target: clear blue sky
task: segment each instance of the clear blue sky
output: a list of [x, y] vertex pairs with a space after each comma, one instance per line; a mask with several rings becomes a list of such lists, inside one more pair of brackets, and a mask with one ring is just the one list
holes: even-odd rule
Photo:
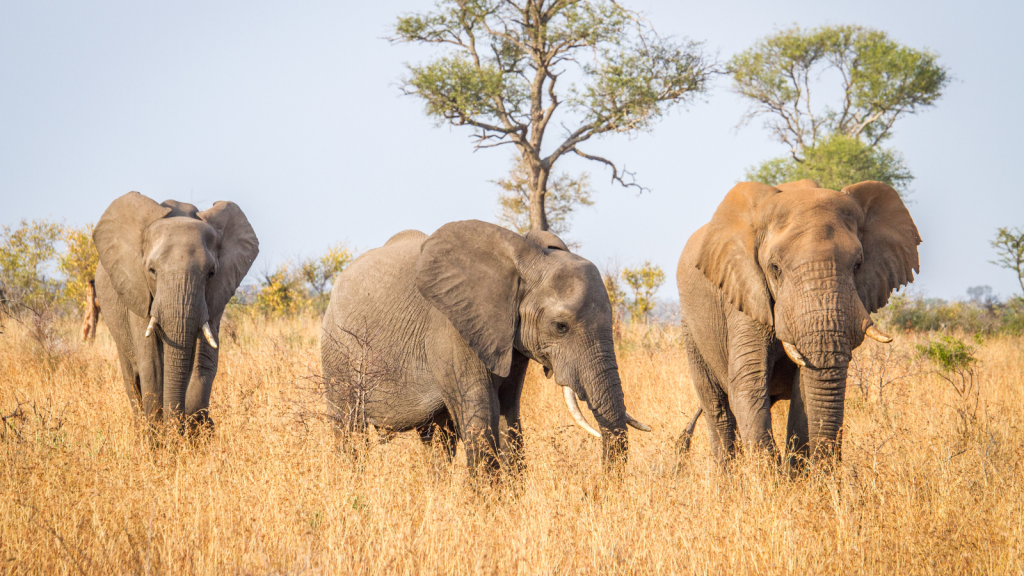
[[[380, 2], [151, 2], [11, 0], [0, 6], [0, 225], [26, 218], [56, 218], [75, 225], [95, 221], [113, 198], [135, 189], [159, 201], [173, 197], [205, 208], [220, 198], [239, 202], [261, 239], [261, 254], [253, 271], [265, 270], [288, 258], [314, 254], [342, 239], [363, 249], [379, 246], [394, 233], [411, 227], [429, 233], [447, 221], [476, 218], [493, 221], [497, 189], [487, 182], [507, 173], [512, 149], [473, 152], [467, 130], [436, 127], [415, 99], [400, 96], [395, 83], [406, 62], [424, 61], [433, 52], [425, 47], [393, 46], [383, 39], [399, 12], [428, 9], [433, 2], [407, 0]], [[1024, 197], [1016, 173], [1024, 161], [1024, 117], [1020, 112], [1024, 80], [1024, 2], [819, 2], [690, 2], [623, 0], [625, 5], [644, 11], [659, 32], [702, 40], [724, 60], [776, 28], [790, 25], [859, 24], [886, 30], [901, 43], [935, 50], [956, 78], [936, 108], [898, 123], [891, 145], [901, 150], [916, 176], [911, 210], [922, 236], [922, 272], [914, 287], [932, 297], [960, 297], [969, 286], [988, 284], [1004, 296], [1020, 289], [1013, 274], [988, 263], [994, 256], [988, 242], [998, 226], [1024, 226]], [[563, 165], [570, 171], [590, 170], [597, 185], [596, 206], [579, 213], [570, 237], [583, 243], [581, 253], [602, 266], [611, 257], [628, 266], [650, 259], [669, 274], [661, 298], [675, 300], [674, 267], [687, 237], [710, 217], [720, 200], [751, 164], [784, 152], [758, 124], [735, 129], [745, 106], [722, 80], [706, 100], [672, 114], [647, 135], [601, 139], [587, 150], [623, 162], [651, 192], [640, 196], [609, 184], [606, 170], [574, 160]]]

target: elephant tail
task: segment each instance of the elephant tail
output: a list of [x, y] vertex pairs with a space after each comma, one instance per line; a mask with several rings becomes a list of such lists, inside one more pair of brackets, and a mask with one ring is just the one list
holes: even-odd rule
[[702, 413], [702, 408], [698, 407], [696, 412], [683, 432], [677, 440], [677, 452], [679, 455], [686, 454], [689, 450], [696, 425]]

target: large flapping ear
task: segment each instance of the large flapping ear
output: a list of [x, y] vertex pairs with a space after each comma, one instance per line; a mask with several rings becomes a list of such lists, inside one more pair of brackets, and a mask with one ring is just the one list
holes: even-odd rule
[[914, 279], [914, 272], [919, 272], [919, 257], [917, 247], [921, 242], [918, 230], [902, 200], [894, 189], [888, 185], [878, 181], [867, 181], [845, 187], [842, 191], [859, 203], [865, 215], [860, 227], [860, 233], [863, 252], [863, 263], [854, 276], [859, 296], [869, 313], [878, 310], [886, 304], [893, 290], [906, 285]]
[[227, 201], [218, 201], [210, 209], [197, 213], [198, 217], [212, 226], [219, 234], [219, 246], [216, 271], [207, 288], [207, 305], [209, 316], [214, 319], [221, 315], [226, 305], [249, 270], [259, 251], [259, 242], [252, 228], [244, 214], [237, 204]]
[[556, 235], [548, 231], [530, 230], [525, 236], [526, 239], [545, 249], [551, 249], [569, 252], [569, 250], [565, 243]]
[[420, 293], [449, 320], [474, 352], [492, 373], [505, 378], [510, 371], [515, 333], [518, 322], [519, 290], [522, 279], [520, 271], [523, 263], [534, 257], [543, 257], [544, 253], [539, 246], [519, 235], [495, 225], [475, 220], [447, 223], [425, 240], [417, 263], [416, 284]]
[[759, 203], [779, 193], [778, 189], [760, 183], [744, 182], [733, 187], [719, 206], [706, 229], [698, 257], [697, 268], [714, 284], [720, 288], [729, 302], [762, 324], [773, 326], [773, 316], [768, 287], [762, 271], [757, 261], [757, 222], [759, 218]]
[[132, 313], [144, 318], [149, 316], [151, 295], [147, 284], [143, 248], [143, 237], [145, 229], [152, 223], [168, 215], [172, 210], [137, 192], [130, 192], [113, 201], [103, 214], [94, 229], [93, 236], [101, 264], [108, 274], [119, 297]]

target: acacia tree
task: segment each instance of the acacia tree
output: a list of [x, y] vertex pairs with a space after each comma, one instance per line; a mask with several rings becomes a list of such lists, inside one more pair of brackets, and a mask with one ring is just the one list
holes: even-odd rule
[[[549, 230], [545, 202], [549, 178], [556, 162], [569, 152], [610, 167], [613, 182], [643, 190], [628, 172], [608, 159], [582, 151], [580, 145], [601, 134], [645, 132], [673, 106], [686, 103], [705, 91], [716, 65], [697, 42], [660, 37], [639, 13], [623, 8], [613, 0], [438, 0], [433, 11], [400, 16], [391, 42], [443, 45], [451, 49], [424, 65], [408, 65], [408, 74], [401, 80], [403, 92], [423, 99], [426, 113], [440, 123], [473, 128], [476, 149], [513, 144], [529, 176], [529, 228]], [[552, 149], [544, 140], [557, 111], [569, 112], [560, 118], [564, 133]]]
[[1005, 227], [997, 229], [997, 236], [990, 243], [996, 250], [998, 258], [989, 262], [1010, 270], [1016, 273], [1023, 292], [1024, 292], [1024, 228], [1014, 228]]
[[[866, 173], [873, 179], [887, 182], [899, 190], [905, 189], [913, 178], [898, 152], [879, 146], [890, 137], [896, 120], [933, 106], [950, 80], [948, 70], [939, 64], [937, 55], [929, 51], [910, 48], [893, 41], [885, 32], [858, 26], [827, 26], [808, 30], [796, 27], [778, 32], [759, 41], [751, 48], [734, 56], [727, 65], [734, 82], [734, 90], [752, 103], [741, 124], [758, 117], [765, 117], [765, 126], [776, 140], [790, 148], [789, 157], [771, 160], [747, 173], [764, 177], [834, 179], [843, 184], [843, 177], [862, 177]], [[812, 105], [812, 92], [822, 87], [818, 80], [838, 79], [840, 99], [820, 107]]]
[[[572, 214], [579, 206], [590, 206], [594, 204], [589, 174], [585, 173], [575, 178], [566, 173], [562, 172], [550, 176], [547, 183], [544, 203], [547, 223], [551, 232], [561, 237], [569, 231]], [[531, 175], [529, 169], [520, 161], [513, 168], [508, 177], [494, 181], [501, 189], [498, 199], [498, 223], [520, 234], [525, 234], [531, 229], [529, 216]], [[564, 238], [561, 238], [574, 250], [578, 247]]]

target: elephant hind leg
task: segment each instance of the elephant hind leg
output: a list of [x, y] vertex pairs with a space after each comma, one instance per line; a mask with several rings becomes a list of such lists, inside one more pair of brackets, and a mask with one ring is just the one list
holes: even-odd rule
[[[707, 423], [712, 451], [717, 461], [723, 464], [734, 455], [735, 450], [737, 422], [729, 407], [728, 398], [721, 384], [711, 370], [689, 336], [685, 338], [688, 363], [694, 388]], [[688, 431], [684, 431], [677, 441], [677, 450], [685, 446], [688, 450], [689, 444]]]

